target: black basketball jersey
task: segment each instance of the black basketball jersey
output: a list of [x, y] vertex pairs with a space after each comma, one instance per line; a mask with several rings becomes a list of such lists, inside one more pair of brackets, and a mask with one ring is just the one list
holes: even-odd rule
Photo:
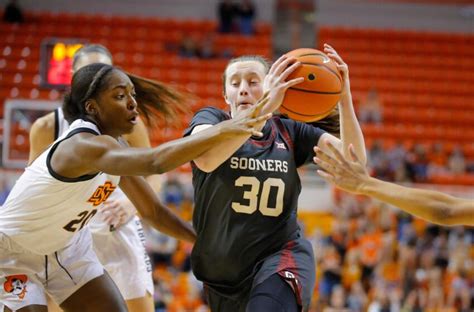
[[[311, 161], [314, 154], [313, 149], [324, 132], [318, 128], [291, 120], [274, 117], [267, 121], [263, 129], [264, 136], [260, 138], [250, 138], [228, 159], [211, 173], [202, 172], [193, 164], [193, 181], [195, 201], [193, 224], [197, 233], [197, 239], [192, 252], [192, 269], [197, 278], [223, 294], [231, 295], [240, 292], [249, 285], [259, 268], [259, 264], [267, 257], [278, 251], [289, 241], [299, 237], [299, 227], [296, 219], [298, 198], [302, 186], [296, 169], [302, 165]], [[184, 135], [189, 135], [195, 126], [203, 124], [216, 124], [231, 117], [217, 108], [204, 108], [195, 115]]]

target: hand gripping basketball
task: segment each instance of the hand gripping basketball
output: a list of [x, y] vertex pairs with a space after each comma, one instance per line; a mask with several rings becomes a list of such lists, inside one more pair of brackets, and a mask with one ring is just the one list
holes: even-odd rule
[[263, 113], [272, 113], [279, 108], [288, 89], [304, 81], [304, 78], [298, 77], [286, 81], [291, 74], [302, 64], [293, 57], [288, 57], [284, 55], [274, 62], [264, 80], [263, 88], [265, 92], [268, 92], [269, 96], [269, 102], [263, 109]]

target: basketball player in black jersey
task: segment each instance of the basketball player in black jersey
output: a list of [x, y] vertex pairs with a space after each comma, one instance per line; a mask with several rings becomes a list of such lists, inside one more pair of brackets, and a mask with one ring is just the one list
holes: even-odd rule
[[[344, 81], [344, 90], [339, 106], [341, 129], [341, 140], [315, 126], [277, 117], [261, 123], [263, 137], [259, 138], [244, 135], [214, 147], [193, 161], [193, 183], [195, 190], [195, 207], [193, 223], [197, 233], [197, 239], [192, 254], [192, 268], [197, 278], [204, 282], [208, 291], [208, 300], [212, 311], [298, 311], [308, 309], [315, 282], [315, 263], [310, 243], [302, 238], [297, 222], [297, 204], [301, 186], [297, 168], [312, 161], [314, 155], [313, 148], [325, 138], [346, 153], [348, 145], [352, 143], [359, 158], [365, 162], [366, 157], [362, 133], [354, 112], [350, 90], [348, 67], [332, 47], [325, 45], [324, 51], [336, 62]], [[251, 108], [268, 90], [271, 100], [263, 109], [265, 113], [274, 111], [279, 107], [289, 82], [284, 82], [291, 71], [299, 65], [294, 59], [283, 56], [275, 62], [269, 70], [266, 61], [259, 57], [245, 56], [230, 61], [223, 75], [225, 100], [230, 107], [230, 112], [209, 107], [197, 112], [184, 135], [192, 135], [224, 120], [231, 119], [236, 113]]]

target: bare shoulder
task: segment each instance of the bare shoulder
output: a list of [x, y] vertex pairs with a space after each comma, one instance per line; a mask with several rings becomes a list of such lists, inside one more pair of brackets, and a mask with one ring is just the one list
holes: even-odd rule
[[70, 146], [69, 149], [72, 149], [76, 155], [80, 156], [89, 154], [100, 154], [112, 149], [121, 149], [122, 147], [117, 140], [110, 136], [106, 135], [96, 135], [89, 133], [80, 133], [73, 136], [68, 140], [67, 145]]
[[40, 132], [47, 131], [54, 131], [55, 123], [54, 112], [51, 112], [46, 115], [39, 118], [33, 123], [31, 132], [32, 131], [42, 131]]
[[60, 158], [66, 162], [71, 162], [79, 164], [86, 163], [100, 157], [109, 151], [122, 148], [118, 142], [114, 138], [107, 135], [96, 135], [85, 132], [83, 133], [79, 133], [61, 142], [58, 146], [54, 154], [54, 158]]
[[30, 130], [29, 139], [30, 142], [29, 163], [30, 164], [43, 152], [47, 149], [50, 144], [53, 143], [55, 135], [55, 123], [54, 112], [50, 113], [37, 119], [33, 124]]

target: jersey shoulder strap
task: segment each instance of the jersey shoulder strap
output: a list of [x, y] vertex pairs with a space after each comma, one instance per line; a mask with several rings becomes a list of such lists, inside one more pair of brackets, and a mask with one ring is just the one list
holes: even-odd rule
[[290, 150], [293, 150], [294, 145], [290, 135], [286, 127], [283, 123], [281, 119], [278, 117], [274, 118], [273, 119], [276, 125], [283, 137]]

